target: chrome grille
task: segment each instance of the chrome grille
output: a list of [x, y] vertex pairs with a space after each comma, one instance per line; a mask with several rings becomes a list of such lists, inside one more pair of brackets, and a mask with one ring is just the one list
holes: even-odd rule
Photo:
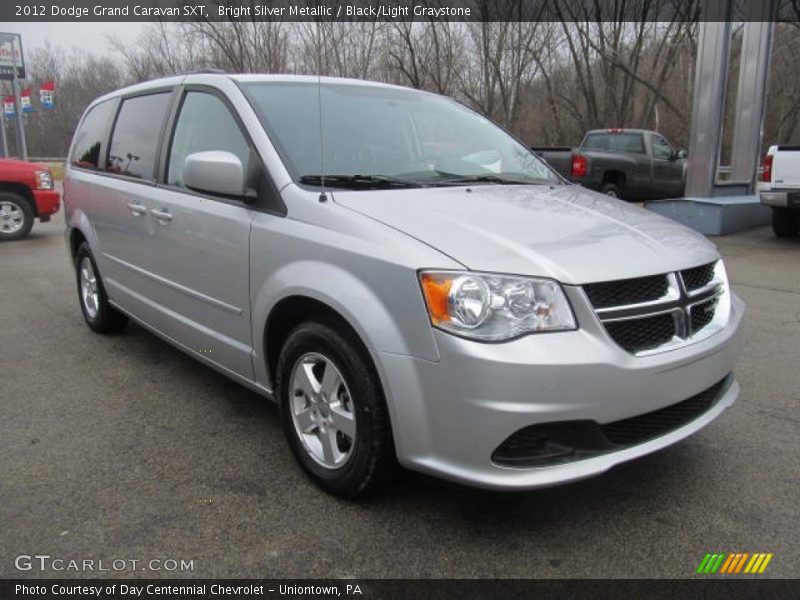
[[608, 334], [620, 347], [634, 355], [641, 355], [665, 350], [697, 340], [716, 331], [713, 326], [720, 298], [728, 293], [723, 277], [717, 270], [717, 262], [676, 272], [633, 279], [585, 284], [583, 290]]
[[605, 327], [610, 336], [622, 347], [629, 352], [636, 353], [654, 349], [671, 341], [676, 336], [676, 328], [674, 316], [670, 312], [638, 319], [626, 320], [605, 323]]
[[692, 306], [690, 310], [690, 320], [692, 332], [698, 332], [707, 326], [712, 322], [718, 302], [718, 298], [712, 298], [712, 299]]
[[711, 263], [683, 271], [681, 271], [681, 276], [686, 289], [691, 292], [708, 286], [714, 278], [715, 263]]
[[595, 308], [605, 308], [614, 306], [635, 304], [657, 300], [667, 293], [668, 281], [666, 275], [657, 275], [646, 277], [608, 282], [593, 283], [584, 286], [584, 290]]

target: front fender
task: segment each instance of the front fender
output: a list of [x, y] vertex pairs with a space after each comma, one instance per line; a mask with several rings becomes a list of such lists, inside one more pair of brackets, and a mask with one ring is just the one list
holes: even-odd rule
[[[392, 277], [392, 285], [384, 288], [379, 292], [351, 272], [331, 263], [314, 260], [304, 260], [287, 264], [271, 274], [254, 294], [252, 302], [254, 355], [254, 367], [257, 381], [269, 382], [265, 358], [264, 333], [269, 316], [276, 305], [285, 298], [299, 296], [310, 298], [325, 304], [338, 313], [350, 324], [370, 351], [413, 356], [435, 362], [439, 357], [414, 271], [397, 267], [402, 272]], [[389, 300], [395, 304], [393, 308], [388, 306]], [[405, 306], [405, 310], [399, 310], [398, 305]]]

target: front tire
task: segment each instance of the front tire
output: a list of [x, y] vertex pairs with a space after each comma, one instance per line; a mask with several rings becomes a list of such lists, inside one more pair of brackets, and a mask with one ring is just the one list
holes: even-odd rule
[[128, 317], [116, 310], [109, 302], [97, 266], [87, 242], [83, 242], [76, 253], [75, 260], [75, 268], [78, 294], [81, 310], [88, 326], [95, 332], [104, 334], [120, 332], [127, 325]]
[[373, 492], [391, 478], [395, 471], [396, 461], [389, 417], [383, 392], [369, 356], [352, 333], [334, 321], [303, 323], [292, 331], [282, 348], [276, 371], [282, 425], [292, 453], [309, 478], [329, 493], [345, 498], [351, 498]]
[[0, 192], [0, 240], [5, 240], [9, 241], [21, 239], [28, 235], [33, 226], [35, 217], [33, 209], [28, 200], [18, 194], [11, 192]]
[[787, 208], [773, 208], [772, 213], [772, 228], [775, 235], [780, 238], [795, 237], [800, 231], [800, 212], [791, 210]]

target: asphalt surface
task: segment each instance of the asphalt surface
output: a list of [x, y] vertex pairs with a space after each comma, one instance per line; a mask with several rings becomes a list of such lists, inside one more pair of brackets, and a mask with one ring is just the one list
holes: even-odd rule
[[[796, 577], [800, 562], [798, 488], [800, 465], [800, 239], [778, 241], [766, 227], [716, 240], [723, 250], [735, 289], [748, 304], [748, 344], [736, 372], [743, 391], [738, 403], [709, 427], [677, 446], [617, 468], [603, 476], [567, 486], [526, 493], [498, 493], [475, 490], [408, 473], [383, 495], [362, 503], [341, 502], [316, 489], [295, 466], [283, 438], [276, 408], [132, 324], [121, 336], [93, 335], [82, 320], [63, 238], [63, 216], [36, 226], [28, 239], [0, 246], [0, 577], [39, 576], [356, 577], [691, 577], [706, 552], [773, 552], [765, 577]], [[96, 561], [169, 559], [193, 561], [193, 572], [143, 571], [126, 566], [121, 572], [17, 571], [13, 561], [19, 554], [48, 554], [53, 558]]]

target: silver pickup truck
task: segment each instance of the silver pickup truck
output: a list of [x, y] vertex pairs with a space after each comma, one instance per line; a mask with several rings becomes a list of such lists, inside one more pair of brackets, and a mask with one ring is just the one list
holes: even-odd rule
[[588, 131], [579, 147], [532, 147], [532, 149], [562, 175], [571, 181], [613, 197], [629, 200], [650, 200], [679, 197], [684, 193], [686, 174], [686, 150], [677, 150], [660, 134], [652, 131], [633, 129], [605, 129]]

